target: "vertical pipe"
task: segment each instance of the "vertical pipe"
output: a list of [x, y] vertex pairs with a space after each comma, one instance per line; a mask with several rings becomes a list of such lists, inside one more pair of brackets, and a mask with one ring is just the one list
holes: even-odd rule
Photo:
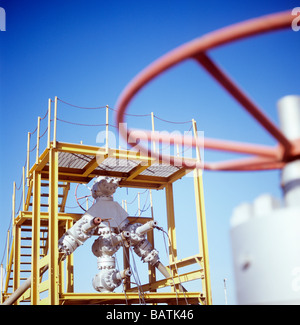
[[204, 258], [202, 259], [204, 266], [204, 279], [202, 280], [202, 284], [203, 290], [205, 294], [206, 304], [210, 305], [212, 302], [209, 265], [208, 245], [206, 227], [205, 209], [204, 202], [203, 186], [202, 175], [202, 171], [199, 169], [195, 169], [194, 172], [195, 201], [196, 205], [197, 223], [198, 233], [199, 247], [200, 255]]
[[27, 144], [27, 167], [26, 174], [27, 182], [27, 186], [29, 186], [29, 176], [30, 160], [30, 139], [31, 135], [29, 131], [28, 133]]
[[154, 220], [154, 216], [153, 205], [152, 192], [150, 188], [149, 192], [150, 196], [150, 201], [151, 215], [152, 220]]
[[109, 105], [106, 105], [106, 153], [108, 153], [109, 145], [109, 138], [108, 140], [109, 134]]
[[88, 197], [86, 197], [86, 210], [89, 210], [89, 206]]
[[[285, 136], [290, 140], [295, 140], [300, 138], [300, 96], [293, 95], [289, 95], [280, 99], [277, 104], [280, 123], [280, 127]], [[300, 206], [300, 159], [298, 159], [293, 161], [286, 164], [282, 170], [281, 179], [282, 187], [286, 206]]]
[[[206, 301], [207, 304], [212, 304], [211, 290], [209, 265], [208, 246], [206, 227], [205, 204], [204, 198], [203, 181], [203, 176], [202, 169], [194, 169], [194, 180], [195, 196], [197, 219], [198, 230], [199, 250], [202, 257], [203, 255], [204, 269], [204, 279], [202, 280], [204, 291], [205, 291]], [[193, 132], [196, 141], [198, 137], [196, 121], [192, 118]], [[196, 149], [196, 153], [197, 161], [201, 162], [201, 157], [199, 148], [197, 145]]]
[[[194, 179], [195, 199], [196, 207], [197, 223], [198, 233], [199, 249], [200, 253], [203, 258], [204, 270], [204, 279], [202, 279], [202, 287], [205, 294], [206, 304], [211, 305], [212, 303], [211, 289], [210, 276], [209, 266], [208, 245], [206, 227], [205, 206], [204, 202], [203, 179], [202, 169], [194, 169]], [[192, 122], [193, 126], [193, 131], [195, 139], [197, 140], [197, 127], [196, 122], [193, 118]], [[199, 147], [196, 147], [196, 153], [197, 161], [201, 161], [201, 159]]]
[[[58, 266], [58, 291], [59, 295], [63, 294], [65, 291], [65, 265], [64, 261], [59, 261]], [[64, 235], [65, 231], [66, 223], [65, 224], [61, 224], [60, 222], [58, 230], [59, 231], [58, 236], [60, 238]], [[67, 271], [68, 273], [68, 270]]]
[[[155, 113], [151, 112], [151, 116], [152, 128], [152, 132], [155, 132], [154, 118], [154, 114]], [[155, 154], [156, 150], [156, 144], [154, 140], [153, 139], [152, 145], [153, 143], [153, 151]]]
[[[66, 268], [67, 272], [66, 281], [66, 288], [67, 292], [74, 292], [74, 273], [73, 275], [74, 269], [74, 259], [73, 254], [71, 254], [66, 257]], [[73, 226], [73, 222], [72, 220], [68, 220], [67, 223], [67, 229], [69, 229]]]
[[139, 218], [141, 215], [140, 202], [140, 192], [138, 192], [138, 214]]
[[[148, 269], [149, 271], [149, 283], [155, 282], [156, 280], [156, 269], [153, 265], [152, 267], [149, 263]], [[147, 238], [150, 243], [153, 246], [151, 247], [155, 247], [154, 238], [154, 232], [152, 228], [147, 234]], [[153, 205], [152, 192], [150, 188], [149, 192], [150, 202], [151, 216], [152, 220], [154, 220]], [[156, 292], [156, 290], [155, 290], [151, 290], [149, 291]]]
[[53, 138], [53, 148], [56, 148], [57, 131], [57, 96], [55, 96], [54, 109], [54, 121]]
[[49, 301], [50, 305], [58, 305], [59, 301], [58, 290], [58, 263], [57, 265], [58, 257], [58, 153], [55, 149], [51, 148], [49, 153], [50, 157], [49, 166], [50, 175], [49, 180], [50, 187], [49, 192]]
[[[193, 119], [192, 118], [192, 122], [194, 137], [196, 141], [197, 139], [197, 128], [196, 121]], [[201, 159], [199, 147], [197, 145], [196, 150], [196, 155], [197, 161], [200, 161]]]
[[[175, 263], [177, 260], [177, 245], [176, 241], [175, 222], [174, 206], [173, 193], [173, 187], [172, 183], [167, 183], [166, 187], [165, 187], [167, 215], [168, 230], [169, 244], [169, 264]], [[173, 276], [175, 276], [175, 270], [173, 270]], [[175, 288], [172, 288], [173, 291], [175, 291]]]
[[41, 117], [38, 117], [37, 128], [37, 137], [36, 152], [36, 164], [40, 163], [39, 162], [39, 148], [40, 132], [40, 125]]
[[47, 143], [47, 148], [50, 149], [51, 135], [51, 100], [49, 97], [48, 102], [48, 126]]
[[22, 171], [22, 209], [24, 212], [25, 208], [25, 193], [26, 195], [25, 190], [25, 166], [23, 166]]

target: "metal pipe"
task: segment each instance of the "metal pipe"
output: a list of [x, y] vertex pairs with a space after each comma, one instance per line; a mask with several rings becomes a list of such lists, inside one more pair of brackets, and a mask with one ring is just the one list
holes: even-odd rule
[[26, 291], [30, 288], [31, 284], [31, 276], [19, 286], [17, 290], [12, 293], [8, 299], [6, 299], [2, 305], [11, 305]]
[[124, 241], [124, 245], [126, 246], [126, 241], [130, 236], [130, 235], [129, 231], [124, 231], [120, 234], [115, 236], [111, 236], [111, 241], [113, 246], [117, 246], [120, 243]]
[[[288, 95], [279, 100], [277, 105], [280, 123], [281, 128], [286, 137], [292, 141], [295, 140], [300, 139], [300, 96], [292, 95]], [[282, 187], [284, 195], [285, 203], [288, 206], [300, 206], [300, 159], [298, 159], [287, 163], [282, 170], [281, 179]]]
[[127, 269], [120, 271], [116, 274], [116, 278], [120, 280], [125, 279], [123, 278], [130, 277], [132, 275], [132, 271], [131, 273], [130, 269]]
[[39, 115], [37, 125], [37, 137], [36, 152], [36, 164], [38, 164], [39, 160], [39, 155], [40, 139], [40, 126], [41, 118]]
[[[6, 299], [2, 305], [12, 305], [16, 300], [20, 298], [22, 294], [26, 292], [31, 286], [31, 276], [29, 277], [12, 293], [8, 299]], [[40, 276], [41, 275], [48, 270], [48, 265], [46, 265], [41, 272]]]
[[140, 236], [145, 234], [152, 229], [157, 226], [157, 221], [153, 221], [155, 220], [151, 221], [150, 221], [141, 226], [136, 229], [136, 233]]
[[53, 136], [53, 148], [56, 148], [57, 131], [57, 99], [58, 99], [56, 95], [54, 103], [54, 119]]
[[96, 217], [94, 218], [87, 223], [82, 226], [82, 228], [83, 232], [87, 233], [88, 232], [92, 229], [98, 226], [102, 221], [103, 220], [99, 217]]
[[[171, 276], [166, 267], [159, 261], [160, 262], [156, 263], [155, 267], [160, 271], [165, 278], [167, 278], [171, 277]], [[187, 291], [180, 283], [178, 286], [180, 291], [183, 292], [187, 292]]]

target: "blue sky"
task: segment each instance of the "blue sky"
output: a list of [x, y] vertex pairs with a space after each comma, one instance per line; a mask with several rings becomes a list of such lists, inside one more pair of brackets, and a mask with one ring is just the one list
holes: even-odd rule
[[[231, 24], [262, 15], [289, 9], [299, 6], [299, 1], [195, 1], [191, 0], [113, 1], [57, 1], [11, 1], [0, 1], [6, 12], [6, 32], [0, 32], [1, 67], [0, 130], [0, 199], [1, 205], [0, 228], [0, 254], [4, 251], [6, 232], [10, 221], [12, 188], [13, 180], [19, 183], [26, 154], [27, 132], [35, 130], [38, 116], [45, 116], [48, 98], [57, 97], [76, 105], [90, 107], [109, 105], [114, 108], [119, 95], [130, 80], [151, 62], [176, 47], [206, 33]], [[155, 80], [138, 95], [129, 109], [129, 113], [146, 114], [152, 111], [161, 118], [174, 121], [185, 121], [195, 118], [199, 129], [208, 137], [272, 145], [276, 142], [209, 76], [194, 62], [188, 61], [172, 69]], [[300, 93], [299, 80], [299, 67], [300, 33], [289, 29], [245, 40], [211, 51], [210, 56], [243, 88], [274, 122], [278, 123], [276, 103], [283, 95]], [[236, 303], [231, 255], [229, 221], [233, 208], [242, 202], [249, 201], [266, 192], [281, 198], [279, 171], [238, 173], [230, 172], [204, 172], [204, 180], [213, 300], [216, 304], [224, 304], [223, 279], [227, 277], [228, 301], [231, 305]], [[181, 235], [190, 231], [194, 234], [193, 223], [186, 215], [194, 213], [193, 188], [192, 179], [187, 179], [175, 185], [177, 234], [182, 248], [182, 257], [188, 256], [189, 243]], [[59, 123], [58, 140], [96, 145], [96, 137], [101, 128], [72, 126]], [[59, 117], [73, 122], [92, 124], [106, 123], [104, 111], [84, 111], [59, 103]], [[89, 250], [91, 261], [96, 267], [90, 271], [77, 266], [82, 276], [79, 281], [78, 290], [91, 292], [91, 277], [97, 272], [95, 258]], [[156, 129], [187, 131], [189, 127], [168, 124], [156, 119]], [[128, 119], [129, 126], [151, 128], [150, 119], [146, 117], [138, 120], [132, 117]], [[153, 205], [158, 216], [164, 209], [162, 193], [155, 193], [157, 200]], [[204, 151], [206, 161], [233, 157]], [[122, 189], [117, 197], [120, 201], [124, 196], [129, 202], [135, 195], [134, 191], [127, 192]], [[114, 125], [114, 117], [111, 113], [110, 123]]]

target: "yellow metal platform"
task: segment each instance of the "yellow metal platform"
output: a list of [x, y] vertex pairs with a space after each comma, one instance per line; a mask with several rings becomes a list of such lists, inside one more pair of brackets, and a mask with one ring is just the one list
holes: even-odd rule
[[[31, 286], [13, 304], [28, 302], [33, 305], [44, 304], [52, 305], [97, 304], [138, 304], [142, 302], [148, 304], [212, 304], [207, 242], [202, 177], [201, 170], [190, 170], [180, 167], [164, 164], [149, 157], [145, 157], [134, 151], [61, 142], [56, 141], [57, 98], [55, 98], [53, 140], [50, 141], [51, 100], [49, 100], [48, 115], [48, 145], [40, 155], [38, 144], [36, 148], [37, 153], [35, 162], [31, 167], [27, 158], [26, 182], [25, 177], [25, 169], [23, 169], [23, 203], [20, 212], [15, 214], [15, 183], [13, 198], [13, 239], [8, 247], [5, 286], [1, 296], [2, 303], [15, 292], [26, 279], [31, 275]], [[139, 288], [132, 288], [129, 283], [124, 284], [124, 293], [74, 293], [74, 264], [72, 255], [68, 256], [65, 261], [61, 262], [58, 250], [58, 239], [83, 215], [76, 213], [66, 212], [66, 205], [71, 183], [89, 183], [94, 177], [105, 176], [117, 177], [121, 179], [119, 185], [123, 187], [165, 190], [170, 257], [168, 269], [172, 277], [161, 280], [156, 280], [155, 267], [149, 267], [149, 283], [142, 285], [142, 298]], [[190, 172], [194, 172], [194, 182], [197, 228], [199, 247], [199, 254], [178, 260], [176, 250], [175, 214], [173, 196], [173, 183]], [[202, 287], [196, 292], [179, 292], [178, 284], [201, 278]], [[198, 266], [196, 271], [180, 274], [179, 269], [192, 263]], [[135, 222], [145, 223], [153, 218], [134, 218]], [[154, 245], [153, 231], [149, 231], [148, 240]], [[170, 292], [157, 292], [160, 288], [170, 287]], [[49, 198], [47, 204], [40, 202], [43, 197]], [[128, 268], [128, 261], [124, 261], [124, 268]]]

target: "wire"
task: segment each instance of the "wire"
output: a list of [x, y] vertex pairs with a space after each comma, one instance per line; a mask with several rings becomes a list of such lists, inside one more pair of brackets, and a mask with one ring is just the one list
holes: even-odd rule
[[147, 189], [142, 192], [137, 193], [134, 198], [131, 202], [127, 202], [127, 205], [129, 205], [133, 203], [134, 203], [138, 196], [139, 193], [140, 195], [144, 194], [149, 190]]
[[[170, 238], [167, 232], [161, 227], [156, 226], [154, 227], [160, 231], [162, 231], [163, 235], [164, 242], [166, 251], [167, 256], [168, 255], [167, 244], [166, 246], [165, 236], [167, 236], [169, 245], [173, 259], [175, 268], [177, 273], [180, 285], [183, 289], [185, 289], [184, 288], [180, 279], [180, 278], [177, 265], [174, 254], [170, 239]], [[172, 273], [173, 272], [170, 272], [174, 285], [175, 290], [176, 294], [176, 298], [177, 296], [177, 291], [176, 287]], [[188, 305], [187, 296], [186, 298], [185, 291], [183, 290], [184, 297], [187, 305]], [[178, 300], [177, 303], [178, 305]], [[169, 266], [170, 268], [170, 265]], [[171, 268], [170, 269], [171, 271]]]
[[[178, 295], [177, 290], [173, 276], [173, 274], [170, 266], [169, 264], [170, 272], [170, 273], [174, 287], [176, 295], [177, 306], [179, 304], [178, 301]], [[166, 255], [168, 255], [168, 251], [166, 242], [165, 237], [165, 235], [163, 231], [163, 235], [164, 243], [165, 247]], [[174, 261], [174, 256], [173, 259]], [[178, 275], [178, 272], [177, 273]]]
[[70, 124], [74, 125], [83, 126], [106, 126], [106, 124], [86, 124], [75, 122], [68, 121], [61, 119], [57, 117], [57, 120], [61, 122]]
[[[122, 292], [124, 293], [125, 297], [126, 305], [128, 305], [128, 302], [126, 293], [125, 286], [123, 280], [122, 281]], [[119, 267], [118, 258], [117, 260], [117, 255], [115, 252], [114, 256], [115, 254], [115, 259], [118, 271], [120, 269]]]
[[40, 139], [45, 135], [48, 130], [48, 125], [42, 135], [39, 136], [39, 140]]
[[169, 120], [163, 119], [154, 114], [153, 116], [158, 119], [165, 122], [173, 124], [185, 124], [193, 122], [191, 120], [187, 121], [177, 121], [179, 122], [175, 121], [171, 121]]
[[[134, 255], [132, 251], [132, 247], [130, 245], [129, 249], [131, 253], [134, 267], [134, 269], [136, 273], [136, 278], [135, 275], [134, 276], [138, 289], [139, 295], [139, 300], [141, 295], [142, 298], [141, 299], [144, 305], [146, 305], [146, 303], [144, 297], [144, 293], [142, 289], [141, 288], [141, 284], [137, 269], [137, 267], [135, 261]], [[134, 274], [134, 272], [132, 273]]]
[[77, 191], [79, 184], [80, 183], [78, 183], [75, 189], [75, 198], [78, 205], [85, 213], [87, 210], [83, 208], [79, 202], [79, 199], [77, 197]]
[[[124, 254], [127, 262], [134, 278], [135, 282], [136, 285], [138, 289], [139, 298], [139, 302], [141, 305], [141, 300], [145, 306], [146, 305], [144, 297], [144, 293], [142, 289], [141, 290], [141, 285], [137, 270], [134, 258], [134, 255], [132, 251], [132, 247], [130, 245], [129, 247], [130, 253], [131, 251], [134, 266], [135, 270], [133, 271], [127, 251], [125, 248], [125, 242], [122, 238], [122, 245]], [[121, 231], [119, 227], [118, 226], [119, 231]]]
[[[57, 98], [59, 101], [65, 104], [76, 108], [83, 109], [87, 109], [91, 110], [107, 108], [113, 111], [117, 111], [118, 110], [114, 108], [107, 105], [107, 106], [89, 107], [80, 106], [69, 103], [59, 98]], [[178, 121], [172, 121], [161, 118], [156, 115], [152, 115], [156, 118], [160, 120], [168, 123], [177, 124], [185, 124], [193, 122], [191, 120], [187, 121], [182, 121], [176, 122]], [[127, 116], [140, 117], [144, 117], [151, 116], [151, 114], [139, 114], [125, 113], [123, 114]]]
[[57, 98], [58, 100], [67, 105], [78, 108], [83, 109], [101, 109], [106, 108], [106, 106], [92, 107], [84, 107], [72, 104], [62, 100], [63, 99]]
[[41, 119], [41, 121], [45, 119], [48, 115], [48, 107], [45, 114]]

